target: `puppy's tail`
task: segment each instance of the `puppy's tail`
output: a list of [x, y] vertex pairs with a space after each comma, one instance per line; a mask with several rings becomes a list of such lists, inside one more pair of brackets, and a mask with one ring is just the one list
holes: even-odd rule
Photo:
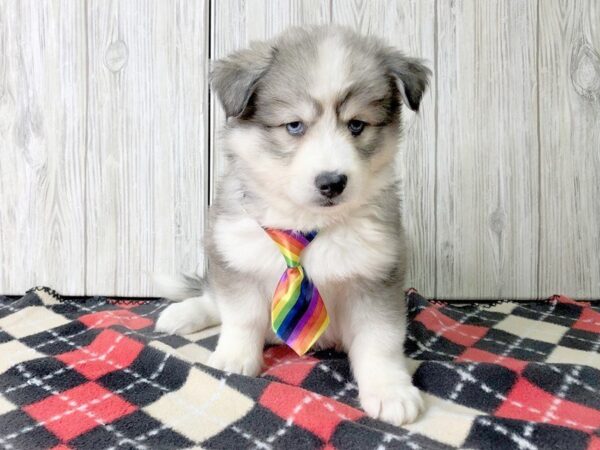
[[206, 292], [206, 281], [202, 278], [195, 274], [187, 273], [182, 273], [175, 276], [160, 274], [153, 274], [152, 278], [157, 289], [159, 295], [174, 301], [180, 301], [192, 297], [200, 297]]

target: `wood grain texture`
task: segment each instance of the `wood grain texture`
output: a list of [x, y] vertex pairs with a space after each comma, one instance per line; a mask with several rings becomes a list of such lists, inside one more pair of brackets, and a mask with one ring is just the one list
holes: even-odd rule
[[[211, 56], [214, 61], [221, 58], [236, 50], [246, 47], [250, 41], [267, 39], [274, 36], [290, 26], [308, 24], [321, 24], [330, 22], [331, 13], [329, 0], [211, 0]], [[217, 99], [213, 96], [211, 100], [211, 149], [211, 182], [214, 186], [224, 169], [226, 162], [219, 150], [219, 133], [225, 121], [225, 116]]]
[[600, 3], [594, 0], [570, 2], [553, 0], [539, 2], [540, 31], [539, 66], [541, 160], [541, 227], [539, 289], [542, 296], [559, 292], [581, 298], [600, 298], [600, 39]]
[[245, 46], [252, 40], [269, 38], [293, 24], [338, 23], [381, 37], [408, 54], [425, 58], [435, 75], [418, 116], [408, 112], [398, 162], [403, 185], [403, 216], [412, 249], [408, 283], [429, 296], [444, 298], [536, 298], [561, 293], [581, 298], [600, 297], [600, 4], [595, 0], [202, 0], [103, 0], [71, 1], [0, 0], [0, 294], [20, 294], [35, 284], [48, 284], [64, 294], [154, 295], [149, 273], [203, 269], [202, 239], [209, 186], [222, 171], [224, 164], [217, 137], [225, 118], [214, 96], [209, 99], [207, 84], [208, 62]]
[[536, 49], [537, 2], [533, 0], [518, 1], [502, 0], [486, 1], [458, 0], [437, 2], [437, 125], [438, 131], [436, 204], [437, 224], [437, 281], [436, 296], [447, 298], [530, 298], [536, 296], [538, 254], [538, 161], [536, 71]]
[[189, 0], [175, 2], [136, 0], [103, 1], [89, 0], [87, 5], [89, 80], [89, 96], [86, 216], [87, 260], [87, 292], [93, 294], [130, 295], [144, 296], [154, 294], [149, 274], [156, 272], [172, 273], [181, 270], [193, 270], [203, 261], [202, 238], [205, 215], [205, 169], [207, 126], [206, 85], [208, 20], [204, 2]]
[[[425, 295], [434, 296], [436, 269], [435, 258], [436, 254], [435, 225], [436, 134], [435, 119], [435, 81], [432, 81], [432, 87], [423, 99], [418, 116], [405, 108], [403, 112], [404, 134], [400, 147], [398, 162], [398, 169], [402, 184], [403, 204], [402, 202], [403, 220], [411, 247], [409, 268], [406, 279], [407, 287], [415, 287]], [[423, 58], [428, 66], [433, 70], [435, 61], [435, 1], [413, 0], [403, 1], [389, 0], [363, 1], [332, 0], [332, 22], [348, 26], [362, 33], [379, 36], [408, 55]]]
[[45, 2], [0, 0], [0, 292], [4, 294], [21, 294], [30, 287], [41, 284], [50, 285], [66, 294], [81, 294], [84, 288], [85, 258], [84, 228], [86, 73], [85, 66], [85, 16], [82, 2], [49, 1]]

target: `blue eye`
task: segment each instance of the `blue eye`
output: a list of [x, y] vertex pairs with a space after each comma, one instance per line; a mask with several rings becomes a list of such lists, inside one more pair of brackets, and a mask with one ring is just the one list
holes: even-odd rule
[[365, 122], [358, 120], [350, 120], [348, 123], [348, 128], [353, 135], [356, 136], [360, 135], [364, 129], [366, 124]]
[[304, 134], [305, 128], [304, 122], [296, 121], [295, 122], [291, 122], [287, 124], [286, 123], [286, 128], [289, 134], [295, 136], [299, 136], [303, 134]]

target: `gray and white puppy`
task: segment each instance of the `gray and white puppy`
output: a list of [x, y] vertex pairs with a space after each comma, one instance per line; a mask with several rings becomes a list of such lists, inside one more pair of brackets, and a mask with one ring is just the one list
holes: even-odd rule
[[262, 227], [305, 231], [320, 230], [316, 239], [306, 248], [301, 259], [306, 272], [320, 290], [330, 317], [330, 326], [316, 344], [316, 348], [338, 347], [348, 353], [358, 386], [361, 405], [369, 415], [396, 425], [414, 421], [424, 406], [418, 390], [412, 384], [405, 365], [403, 347], [406, 328], [406, 315], [402, 284], [406, 266], [406, 246], [401, 222], [394, 161], [401, 131], [401, 113], [403, 106], [417, 111], [431, 72], [417, 60], [403, 55], [374, 38], [361, 36], [348, 29], [336, 27], [293, 28], [269, 42], [258, 42], [215, 63], [211, 83], [228, 117], [220, 150], [226, 153], [229, 166], [220, 181], [215, 205], [211, 209], [206, 245], [209, 263], [206, 277], [197, 280], [181, 278], [182, 283], [162, 283], [168, 297], [187, 300], [170, 305], [161, 315], [155, 328], [160, 331], [185, 334], [222, 323], [221, 336], [208, 364], [216, 368], [252, 376], [260, 374], [264, 343], [278, 341], [270, 328], [270, 304], [273, 291], [286, 267], [281, 253]]

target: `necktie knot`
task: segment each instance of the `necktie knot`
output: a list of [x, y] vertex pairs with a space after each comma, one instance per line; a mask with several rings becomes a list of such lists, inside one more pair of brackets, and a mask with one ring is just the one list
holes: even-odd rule
[[316, 236], [317, 232], [313, 231], [308, 233], [304, 233], [292, 230], [281, 230], [269, 228], [266, 228], [265, 231], [277, 245], [285, 260], [288, 267], [298, 267], [300, 264], [300, 256], [302, 252]]

